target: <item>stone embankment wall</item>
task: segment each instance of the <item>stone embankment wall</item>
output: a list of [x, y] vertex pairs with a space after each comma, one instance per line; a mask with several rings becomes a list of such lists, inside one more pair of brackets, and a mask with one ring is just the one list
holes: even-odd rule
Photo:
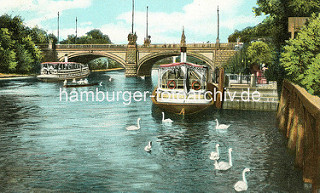
[[320, 98], [310, 94], [304, 89], [297, 85], [285, 80], [283, 84], [281, 96], [277, 114], [277, 120], [279, 129], [285, 134], [288, 139], [288, 148], [295, 153], [295, 165], [303, 170], [303, 178], [304, 182], [313, 184], [312, 185], [313, 192], [317, 192], [320, 187]]

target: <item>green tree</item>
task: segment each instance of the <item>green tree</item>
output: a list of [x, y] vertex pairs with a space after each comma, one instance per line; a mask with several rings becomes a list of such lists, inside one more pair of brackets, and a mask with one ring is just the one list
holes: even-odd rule
[[224, 66], [227, 73], [238, 74], [240, 73], [247, 74], [249, 73], [248, 66], [247, 67], [248, 62], [247, 53], [247, 49], [249, 44], [245, 43], [243, 47], [229, 60], [225, 66]]
[[31, 73], [35, 71], [39, 65], [41, 58], [40, 51], [35, 46], [30, 34], [30, 29], [26, 27], [23, 23], [22, 19], [18, 16], [12, 17], [8, 15], [2, 15], [0, 18], [0, 25], [1, 29], [0, 36], [0, 57], [1, 55], [0, 70], [3, 72]]
[[272, 61], [272, 51], [268, 45], [267, 43], [260, 41], [256, 42], [254, 42], [248, 47], [247, 52], [247, 58], [250, 62], [251, 67], [254, 65], [266, 64], [270, 64]]
[[306, 88], [309, 92], [313, 94], [320, 95], [320, 91], [319, 87], [320, 83], [320, 75], [319, 71], [320, 67], [320, 37], [320, 17], [314, 14], [307, 25], [301, 30], [296, 39], [291, 40], [287, 41], [288, 45], [284, 47], [284, 53], [281, 54], [281, 64], [285, 69], [288, 78], [295, 83], [300, 85]]
[[258, 0], [257, 3], [258, 7], [254, 7], [254, 11], [257, 16], [263, 14], [268, 15], [270, 23], [268, 24], [270, 35], [272, 38], [278, 52], [280, 52], [283, 45], [285, 45], [285, 40], [289, 39], [288, 26], [288, 17], [311, 17], [312, 13], [316, 13], [320, 11], [320, 0]]
[[108, 35], [103, 34], [100, 30], [96, 29], [94, 29], [88, 32], [87, 32], [85, 36], [82, 36], [78, 38], [74, 35], [68, 35], [67, 39], [60, 42], [62, 44], [75, 44], [73, 43], [82, 44], [110, 44], [112, 43]]
[[31, 28], [33, 29], [28, 29], [29, 33], [30, 37], [31, 35], [32, 41], [36, 44], [47, 44], [49, 41], [48, 35], [46, 31], [42, 29], [41, 29], [36, 26], [36, 27]]
[[238, 37], [239, 39], [240, 37], [240, 41], [244, 43], [250, 43], [251, 41], [258, 40], [262, 40], [265, 42], [271, 42], [271, 33], [270, 26], [272, 22], [272, 19], [268, 17], [263, 21], [263, 22], [253, 27], [247, 27], [240, 31], [239, 30], [235, 30], [233, 34], [229, 35], [228, 40], [230, 42], [236, 42]]
[[16, 54], [13, 50], [14, 42], [15, 41], [11, 39], [11, 34], [7, 28], [1, 28], [0, 33], [0, 59], [1, 57], [0, 64], [0, 72], [14, 72], [16, 68], [17, 63], [15, 59], [16, 59]]

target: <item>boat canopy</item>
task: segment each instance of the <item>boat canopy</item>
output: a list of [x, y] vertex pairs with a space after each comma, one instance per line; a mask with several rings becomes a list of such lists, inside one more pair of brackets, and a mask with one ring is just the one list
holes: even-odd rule
[[158, 85], [160, 89], [181, 89], [185, 91], [185, 92], [189, 92], [190, 89], [195, 90], [205, 90], [206, 88], [206, 83], [208, 74], [208, 67], [200, 65], [189, 63], [181, 62], [183, 63], [174, 63], [170, 64], [160, 65], [159, 72], [159, 74]]
[[89, 67], [87, 66], [89, 65], [80, 63], [72, 62], [43, 62], [45, 63], [41, 63], [41, 68], [47, 68], [47, 69], [51, 68], [60, 70], [64, 70], [77, 69], [83, 67], [81, 68], [85, 67]]

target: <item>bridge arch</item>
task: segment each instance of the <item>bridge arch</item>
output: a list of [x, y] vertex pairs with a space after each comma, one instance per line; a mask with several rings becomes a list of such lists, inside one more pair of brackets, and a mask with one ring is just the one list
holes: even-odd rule
[[[149, 75], [151, 74], [152, 67], [155, 62], [162, 59], [173, 56], [180, 56], [180, 51], [169, 51], [171, 52], [166, 52], [152, 53], [145, 56], [139, 60], [137, 67], [137, 74], [138, 76]], [[214, 61], [207, 57], [201, 54], [190, 52], [188, 53], [187, 51], [187, 56], [191, 56], [195, 58], [199, 59], [205, 62], [207, 66], [211, 68], [212, 71], [215, 68]]]
[[[125, 68], [126, 66], [126, 61], [122, 58], [112, 53], [106, 52], [101, 52], [99, 53], [95, 52], [89, 53], [91, 52], [78, 52], [74, 53], [66, 53], [67, 55], [70, 60], [74, 59], [78, 57], [84, 56], [88, 56], [87, 61], [84, 62], [87, 63], [92, 60], [101, 57], [106, 57], [114, 60], [120, 64]], [[62, 57], [58, 58], [58, 61], [64, 61], [64, 56], [60, 56]]]

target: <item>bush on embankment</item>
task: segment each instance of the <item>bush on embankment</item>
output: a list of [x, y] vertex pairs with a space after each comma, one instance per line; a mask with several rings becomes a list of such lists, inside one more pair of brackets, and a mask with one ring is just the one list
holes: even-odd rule
[[298, 38], [289, 40], [284, 48], [284, 52], [281, 54], [282, 58], [280, 59], [281, 65], [285, 68], [288, 79], [297, 84], [305, 88], [309, 93], [320, 96], [320, 32], [320, 16], [317, 16], [314, 14], [307, 23], [305, 27], [298, 33]]

